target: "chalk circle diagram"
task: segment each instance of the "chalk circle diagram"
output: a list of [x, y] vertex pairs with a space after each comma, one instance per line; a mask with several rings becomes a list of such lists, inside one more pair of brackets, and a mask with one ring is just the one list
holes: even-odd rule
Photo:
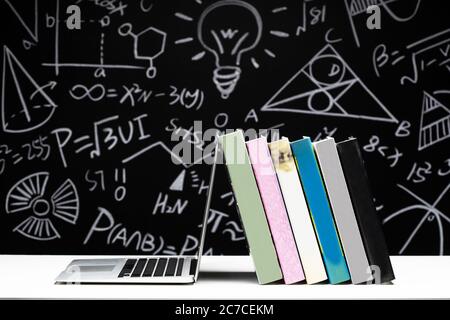
[[[392, 233], [398, 240], [392, 242], [391, 246], [397, 246], [394, 249], [395, 254], [403, 255], [414, 250], [414, 254], [445, 255], [445, 227], [450, 227], [450, 217], [440, 210], [439, 205], [447, 195], [450, 190], [450, 184], [448, 184], [433, 203], [428, 202], [404, 186], [399, 184], [398, 187], [414, 199], [415, 203], [405, 207], [389, 215], [382, 221], [384, 230], [387, 234]], [[427, 252], [417, 252], [418, 248], [426, 248]]]
[[39, 86], [7, 46], [3, 46], [3, 53], [2, 85], [1, 94], [1, 118], [3, 131], [9, 133], [22, 133], [31, 131], [42, 126], [50, 120], [57, 106], [44, 90], [44, 86]]
[[398, 123], [397, 119], [369, 89], [361, 80], [332, 46], [328, 45], [321, 50], [302, 68], [279, 89], [261, 109], [261, 111], [294, 113], [360, 119], [392, 123]]
[[30, 239], [41, 241], [47, 241], [62, 238], [51, 220], [56, 218], [70, 224], [75, 225], [78, 219], [80, 204], [77, 190], [73, 182], [69, 179], [65, 180], [53, 193], [50, 193], [47, 186], [50, 176], [49, 172], [40, 172], [28, 176], [16, 183], [9, 191], [6, 198], [6, 213], [10, 214], [17, 213], [23, 213], [29, 216], [25, 219], [14, 228], [12, 232], [17, 232]]

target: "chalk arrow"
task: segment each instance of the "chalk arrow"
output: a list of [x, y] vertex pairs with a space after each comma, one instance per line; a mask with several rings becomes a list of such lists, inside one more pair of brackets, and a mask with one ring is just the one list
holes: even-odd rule
[[52, 90], [56, 87], [57, 83], [56, 81], [48, 81], [50, 82], [36, 89], [30, 96], [30, 100], [32, 100], [37, 93], [42, 91], [46, 89], [46, 88], [50, 88], [50, 90]]

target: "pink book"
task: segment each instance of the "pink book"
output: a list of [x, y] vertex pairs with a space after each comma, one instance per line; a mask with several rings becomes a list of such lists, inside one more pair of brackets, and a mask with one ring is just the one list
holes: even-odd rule
[[266, 138], [259, 138], [246, 143], [253, 169], [257, 182], [259, 190], [274, 243], [282, 272], [285, 283], [290, 284], [305, 280], [305, 278], [289, 219], [277, 178], [276, 173], [269, 150]]

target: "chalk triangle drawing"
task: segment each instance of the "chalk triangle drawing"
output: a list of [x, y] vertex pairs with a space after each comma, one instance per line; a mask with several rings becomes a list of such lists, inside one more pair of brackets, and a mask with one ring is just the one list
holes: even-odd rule
[[261, 109], [261, 111], [295, 113], [361, 119], [393, 123], [399, 122], [361, 80], [334, 48], [332, 45], [327, 45], [321, 50], [277, 91]]
[[5, 132], [14, 133], [21, 133], [31, 131], [42, 126], [53, 116], [56, 106], [52, 99], [48, 96], [43, 87], [38, 85], [37, 83], [9, 49], [8, 47], [4, 46], [3, 51], [2, 88], [1, 93], [1, 111], [2, 127]]
[[450, 109], [448, 108], [434, 97], [426, 92], [424, 92], [420, 125], [419, 144], [418, 150], [421, 151], [438, 143], [450, 138]]
[[[34, 5], [33, 7], [29, 6], [26, 7], [26, 9], [33, 10], [32, 17], [33, 15], [33, 19], [32, 23], [28, 22], [29, 23], [25, 22], [26, 19], [24, 13], [21, 14], [17, 8], [12, 4], [10, 0], [4, 0], [4, 1], [9, 7], [21, 24], [31, 38], [36, 42], [38, 42], [38, 1], [34, 0]], [[26, 4], [29, 5], [29, 3]]]
[[369, 6], [370, 7], [372, 5], [378, 5], [378, 0], [352, 0], [350, 6], [350, 12], [352, 16], [357, 15], [362, 13], [366, 13]]
[[186, 170], [183, 170], [172, 183], [169, 189], [173, 191], [183, 191], [184, 189], [185, 178], [186, 174]]

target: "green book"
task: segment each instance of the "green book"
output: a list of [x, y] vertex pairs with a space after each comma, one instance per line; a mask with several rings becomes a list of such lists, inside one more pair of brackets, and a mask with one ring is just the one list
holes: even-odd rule
[[219, 137], [219, 142], [224, 155], [226, 165], [240, 216], [244, 229], [249, 248], [250, 254], [254, 262], [258, 280], [260, 284], [266, 284], [282, 279], [282, 275], [277, 256], [266, 217], [263, 205], [246, 146], [242, 130], [239, 130], [233, 133], [224, 135]]

